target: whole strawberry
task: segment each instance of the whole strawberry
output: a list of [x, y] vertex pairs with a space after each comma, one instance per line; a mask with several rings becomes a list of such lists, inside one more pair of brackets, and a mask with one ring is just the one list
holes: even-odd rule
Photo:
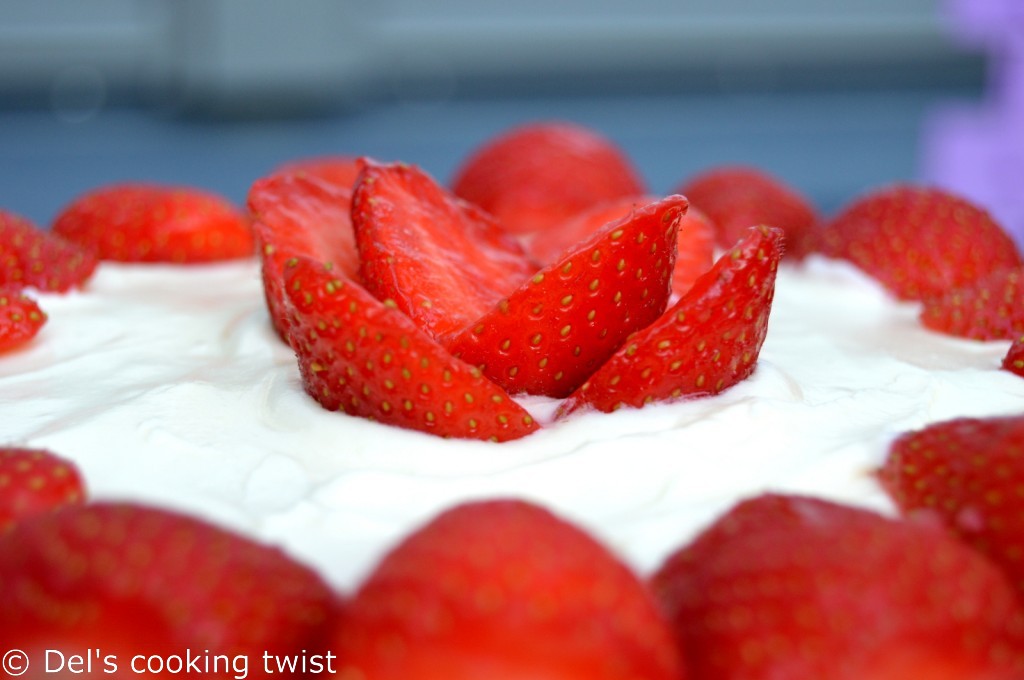
[[29, 220], [13, 213], [0, 209], [0, 286], [30, 287], [49, 292], [63, 292], [83, 284], [92, 276], [98, 261], [90, 252], [51, 233], [41, 230]]
[[254, 243], [248, 220], [242, 212], [221, 196], [198, 188], [139, 183], [104, 185], [79, 197], [63, 209], [51, 226], [54, 233], [91, 251], [100, 259], [131, 262], [158, 262], [179, 264], [202, 263], [249, 257], [254, 254]]
[[823, 253], [832, 257], [847, 259], [880, 282], [893, 294], [901, 299], [921, 300], [942, 295], [953, 289], [970, 285], [992, 272], [1002, 268], [1021, 267], [1022, 258], [1011, 238], [984, 210], [962, 198], [938, 188], [907, 185], [896, 185], [876, 190], [855, 200], [839, 213], [821, 233], [819, 246]]
[[615, 144], [596, 131], [573, 123], [554, 121], [531, 123], [510, 129], [489, 140], [466, 159], [451, 183], [456, 195], [479, 206], [496, 217], [504, 227], [516, 234], [530, 234], [555, 229], [581, 211], [606, 201], [645, 193], [643, 181], [626, 156]]
[[13, 285], [0, 285], [0, 353], [12, 350], [24, 345], [37, 335], [47, 320], [47, 316], [33, 299], [24, 294], [19, 286]]
[[1014, 339], [1024, 333], [1024, 267], [997, 269], [961, 287], [955, 288], [939, 296], [925, 299], [920, 315], [921, 321], [926, 327], [951, 335], [979, 340]]
[[12, 528], [16, 523], [26, 518], [48, 513], [65, 506], [82, 503], [86, 495], [84, 483], [76, 465], [46, 450], [14, 447], [0, 448], [0, 535]]
[[672, 622], [693, 680], [821, 680], [1007, 680], [1024, 677], [1024, 612], [1005, 578], [990, 562], [934, 524], [895, 520], [867, 511], [813, 498], [767, 494], [743, 501], [724, 514], [690, 544], [670, 556], [652, 578], [652, 589]]
[[667, 626], [642, 582], [614, 555], [579, 528], [533, 504], [515, 499], [466, 503], [444, 512], [405, 538], [377, 566], [350, 601], [335, 639], [335, 648], [342, 660], [341, 676], [371, 680], [521, 678], [572, 680], [682, 680], [685, 675]]
[[987, 555], [1009, 574], [1020, 595], [1024, 597], [1024, 503], [1024, 415], [980, 419], [966, 418], [940, 422], [901, 436], [892, 444], [885, 464], [879, 473], [881, 483], [904, 513], [928, 512], [940, 516], [946, 525], [969, 543]]
[[[34, 668], [43, 669], [45, 650], [59, 650], [66, 655], [102, 650], [103, 656], [94, 659], [93, 678], [117, 669], [119, 677], [131, 677], [131, 657], [142, 653], [144, 657], [177, 655], [247, 657], [253, 669], [262, 667], [264, 652], [272, 655], [327, 654], [325, 637], [337, 613], [338, 598], [314, 572], [281, 552], [185, 515], [126, 503], [100, 503], [71, 507], [21, 523], [0, 538], [0, 636], [5, 646], [25, 652]], [[221, 665], [217, 671], [200, 665], [203, 676], [225, 680], [238, 676], [238, 668]]]

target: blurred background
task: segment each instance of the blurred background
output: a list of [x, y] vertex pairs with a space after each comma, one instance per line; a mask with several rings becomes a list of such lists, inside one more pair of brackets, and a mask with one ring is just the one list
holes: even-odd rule
[[197, 185], [221, 192], [241, 204], [251, 181], [286, 160], [330, 153], [360, 154], [415, 163], [446, 181], [471, 149], [511, 125], [537, 119], [570, 119], [601, 131], [625, 148], [654, 191], [666, 192], [700, 169], [726, 162], [754, 163], [783, 177], [829, 213], [861, 191], [889, 181], [925, 178], [936, 161], [934, 120], [951, 106], [974, 107], [985, 99], [990, 57], [980, 41], [955, 40], [948, 7], [939, 0], [632, 0], [374, 0], [0, 0], [0, 205], [46, 225], [64, 204], [83, 191], [106, 182], [140, 179]]

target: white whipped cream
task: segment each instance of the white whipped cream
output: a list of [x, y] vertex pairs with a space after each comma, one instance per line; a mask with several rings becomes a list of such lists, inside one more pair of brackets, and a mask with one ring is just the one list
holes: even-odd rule
[[[467, 499], [512, 495], [537, 501], [588, 528], [644, 574], [738, 499], [766, 490], [800, 492], [890, 512], [892, 508], [871, 477], [894, 435], [941, 419], [1020, 412], [1024, 406], [1024, 380], [998, 368], [1009, 343], [961, 341], [925, 330], [916, 320], [917, 305], [897, 302], [851, 266], [814, 258], [804, 265], [781, 267], [767, 340], [754, 376], [719, 396], [610, 414], [586, 413], [549, 426], [526, 439], [502, 444], [446, 440], [325, 411], [303, 392], [293, 354], [271, 331], [255, 261], [199, 267], [103, 264], [83, 292], [40, 296], [51, 321], [27, 348], [0, 356], [0, 442], [48, 448], [80, 465], [94, 499], [132, 499], [183, 510], [281, 547], [314, 567], [339, 588], [350, 591], [389, 546], [440, 510]], [[540, 419], [553, 411], [552, 401], [532, 400], [526, 404]]]

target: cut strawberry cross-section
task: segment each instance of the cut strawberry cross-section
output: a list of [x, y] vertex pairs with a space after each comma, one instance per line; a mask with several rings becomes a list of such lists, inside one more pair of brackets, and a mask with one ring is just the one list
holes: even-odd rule
[[562, 397], [571, 393], [618, 348], [629, 334], [653, 322], [664, 310], [670, 295], [679, 224], [688, 206], [683, 196], [672, 196], [643, 207], [623, 219], [611, 223], [575, 249], [541, 271], [481, 317], [444, 342], [453, 354], [472, 364], [510, 392]]

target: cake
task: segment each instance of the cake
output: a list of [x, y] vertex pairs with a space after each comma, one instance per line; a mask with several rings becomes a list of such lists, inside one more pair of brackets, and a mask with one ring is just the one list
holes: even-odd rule
[[586, 409], [558, 419], [559, 398], [530, 395], [517, 399], [541, 427], [525, 437], [501, 443], [445, 438], [324, 409], [305, 391], [294, 352], [275, 330], [268, 314], [258, 257], [191, 265], [103, 261], [82, 289], [33, 294], [50, 319], [32, 342], [0, 356], [0, 400], [5, 414], [0, 437], [7, 444], [55, 451], [79, 467], [92, 500], [130, 501], [176, 510], [281, 549], [312, 568], [341, 593], [352, 592], [391, 547], [432, 516], [465, 501], [516, 497], [537, 503], [588, 530], [640, 574], [651, 574], [663, 560], [738, 501], [766, 492], [802, 494], [895, 515], [897, 510], [875, 479], [889, 445], [899, 434], [952, 418], [1018, 414], [1024, 401], [1024, 380], [999, 366], [1010, 342], [962, 339], [929, 330], [919, 320], [920, 303], [899, 299], [851, 262], [812, 253], [803, 259], [784, 258], [778, 269], [768, 331], [753, 374], [719, 394], [603, 413]]

